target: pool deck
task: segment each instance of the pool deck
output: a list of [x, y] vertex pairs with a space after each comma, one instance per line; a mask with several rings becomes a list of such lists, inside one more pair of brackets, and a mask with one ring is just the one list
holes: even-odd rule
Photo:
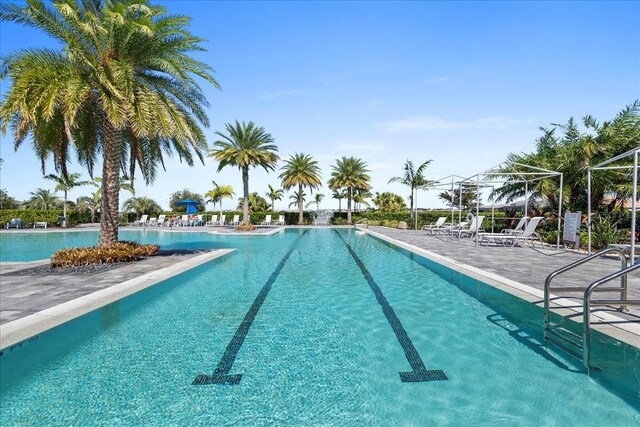
[[[499, 280], [485, 282], [503, 282], [511, 285], [507, 291], [541, 306], [545, 279], [551, 272], [583, 258], [586, 254], [546, 247], [542, 249], [539, 244], [534, 250], [530, 244], [514, 247], [476, 246], [472, 239], [430, 236], [421, 231], [404, 230], [375, 226], [365, 228], [358, 227], [363, 231], [373, 234], [397, 244], [411, 245], [406, 249], [416, 248], [450, 261], [464, 269], [469, 265], [471, 273], [478, 272], [478, 276], [494, 277]], [[562, 274], [553, 281], [554, 286], [585, 287], [593, 281], [620, 269], [620, 260], [616, 258], [600, 258]], [[616, 319], [621, 317], [631, 322], [617, 326], [635, 335], [633, 344], [640, 343], [640, 306], [629, 306], [625, 313], [621, 313], [611, 308], [599, 307], [592, 311], [614, 325]], [[628, 276], [628, 300], [640, 300], [640, 273]], [[574, 310], [573, 320], [581, 322], [581, 299], [560, 300], [566, 306]], [[616, 298], [616, 294], [605, 294], [609, 297]], [[567, 315], [566, 309], [562, 314]]]

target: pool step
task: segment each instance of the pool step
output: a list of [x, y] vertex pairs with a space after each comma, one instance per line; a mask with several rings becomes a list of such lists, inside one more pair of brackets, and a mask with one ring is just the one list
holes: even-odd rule
[[581, 360], [583, 356], [583, 337], [565, 328], [554, 323], [550, 323], [545, 328], [546, 332], [545, 337], [548, 342], [558, 347], [567, 353]]

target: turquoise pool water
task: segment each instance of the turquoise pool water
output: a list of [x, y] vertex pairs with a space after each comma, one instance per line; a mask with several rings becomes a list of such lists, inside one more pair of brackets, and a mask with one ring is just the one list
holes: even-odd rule
[[[70, 231], [68, 232], [5, 233], [0, 233], [0, 262], [19, 261], [31, 261], [49, 258], [57, 250], [72, 247], [92, 246], [98, 243], [98, 231]], [[225, 235], [215, 239], [211, 239], [211, 234], [204, 232], [176, 232], [157, 230], [120, 230], [119, 235], [120, 240], [134, 240], [144, 243], [156, 243], [161, 245], [163, 249], [214, 249], [222, 242], [228, 241]]]
[[[346, 426], [461, 425], [639, 425], [640, 403], [637, 396], [616, 394], [595, 383], [574, 364], [541, 346], [542, 315], [536, 307], [437, 265], [352, 230], [292, 230], [269, 237], [237, 238], [208, 237], [216, 245], [236, 247], [236, 251], [45, 333], [0, 357], [0, 425], [342, 425]], [[626, 365], [616, 364], [618, 374], [637, 386], [640, 356], [637, 349], [618, 346]], [[419, 372], [421, 362], [427, 372], [442, 371], [433, 381], [403, 382], [400, 372]], [[209, 378], [211, 384], [193, 385], [195, 379]]]

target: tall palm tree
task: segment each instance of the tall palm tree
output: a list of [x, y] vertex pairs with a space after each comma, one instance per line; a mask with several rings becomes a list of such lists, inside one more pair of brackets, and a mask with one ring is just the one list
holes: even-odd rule
[[220, 216], [222, 216], [222, 200], [226, 198], [232, 198], [235, 194], [231, 185], [219, 185], [214, 181], [212, 181], [214, 188], [205, 193], [206, 201], [214, 204], [214, 208], [215, 210], [215, 205], [219, 203], [220, 212]]
[[25, 208], [29, 209], [42, 210], [47, 210], [58, 209], [60, 206], [60, 201], [58, 197], [51, 191], [46, 189], [38, 188], [35, 192], [30, 192], [31, 198], [24, 204]]
[[[303, 193], [304, 188], [309, 188], [311, 192], [322, 184], [318, 162], [314, 160], [311, 156], [303, 153], [295, 153], [286, 160], [284, 165], [281, 169], [282, 172], [279, 177], [282, 181], [282, 186], [286, 191], [296, 186], [298, 195]], [[303, 224], [304, 220], [303, 214], [304, 210], [303, 200], [300, 196], [298, 201], [299, 217], [299, 224]]]
[[85, 211], [88, 210], [91, 214], [91, 222], [95, 224], [95, 219], [97, 211], [99, 211], [101, 203], [101, 193], [99, 188], [90, 195], [92, 196], [82, 196], [77, 199], [77, 209]]
[[44, 178], [54, 181], [55, 183], [54, 191], [63, 191], [64, 195], [63, 202], [63, 216], [65, 219], [62, 224], [63, 227], [66, 227], [67, 210], [68, 192], [74, 188], [86, 185], [92, 185], [93, 181], [85, 181], [79, 180], [82, 174], [76, 173], [72, 173], [66, 175], [62, 174], [58, 175], [53, 174], [45, 175]]
[[219, 162], [217, 170], [219, 172], [228, 165], [238, 167], [242, 173], [243, 189], [243, 223], [249, 224], [249, 168], [262, 167], [268, 172], [274, 170], [279, 157], [277, 153], [278, 149], [272, 136], [261, 127], [256, 126], [253, 122], [241, 123], [236, 120], [234, 125], [228, 122], [225, 126], [228, 135], [218, 131], [214, 132], [223, 139], [215, 141], [208, 155]]
[[362, 190], [367, 191], [371, 188], [370, 183], [370, 177], [368, 174], [367, 164], [361, 159], [353, 157], [343, 157], [335, 162], [337, 163], [332, 166], [332, 172], [330, 180], [328, 182], [329, 187], [333, 190], [346, 189], [347, 193], [347, 223], [351, 225], [352, 213], [352, 201], [355, 190]]
[[332, 198], [337, 199], [339, 203], [339, 213], [341, 213], [341, 203], [342, 199], [346, 198], [347, 194], [345, 190], [341, 189], [337, 189], [332, 191]]
[[277, 200], [281, 200], [284, 194], [284, 191], [280, 188], [277, 189], [268, 184], [268, 190], [265, 194], [267, 198], [271, 199], [271, 208], [272, 212], [275, 212], [275, 201]]
[[31, 134], [37, 156], [43, 161], [52, 155], [56, 171], [66, 176], [71, 153], [75, 151], [80, 164], [85, 165], [91, 177], [98, 157], [102, 156], [102, 201], [99, 244], [106, 247], [118, 240], [119, 179], [121, 172], [127, 169], [132, 181], [137, 167], [148, 184], [154, 181], [158, 165], [163, 165], [163, 155], [175, 153], [189, 165], [193, 165], [193, 153], [203, 162], [203, 152], [207, 148], [202, 126], [208, 126], [208, 119], [204, 109], [208, 104], [196, 76], [218, 87], [209, 66], [190, 57], [192, 51], [202, 51], [201, 39], [190, 34], [187, 28], [189, 17], [166, 13], [166, 7], [151, 4], [146, 0], [103, 1], [99, 0], [69, 0], [50, 3], [43, 0], [30, 0], [25, 5], [7, 2], [0, 3], [0, 21], [12, 21], [42, 30], [61, 44], [60, 49], [27, 49], [4, 58], [0, 79], [7, 78], [11, 85], [0, 106], [0, 128], [4, 134], [9, 125], [14, 129], [15, 149]]
[[414, 213], [414, 201], [417, 196], [417, 190], [425, 188], [432, 183], [424, 177], [424, 171], [428, 165], [432, 162], [432, 160], [428, 160], [419, 165], [417, 169], [415, 168], [413, 163], [411, 160], [407, 160], [404, 165], [403, 170], [404, 172], [402, 176], [398, 177], [394, 177], [389, 180], [389, 183], [398, 182], [411, 188], [410, 203], [410, 209], [412, 217]]
[[314, 199], [306, 204], [305, 207], [307, 208], [313, 204], [316, 204], [317, 211], [319, 212], [319, 206], [323, 199], [324, 199], [324, 195], [321, 193], [316, 193]]

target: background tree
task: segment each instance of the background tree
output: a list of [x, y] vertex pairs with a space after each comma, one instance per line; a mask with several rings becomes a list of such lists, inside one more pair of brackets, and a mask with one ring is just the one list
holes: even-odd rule
[[214, 188], [205, 193], [206, 201], [214, 204], [214, 208], [215, 210], [215, 205], [219, 203], [220, 211], [220, 216], [222, 216], [222, 203], [223, 199], [227, 198], [231, 199], [235, 194], [231, 185], [219, 185], [214, 181], [212, 181]]
[[[298, 188], [297, 192], [299, 195], [303, 194], [305, 188], [309, 188], [311, 194], [315, 188], [319, 188], [322, 183], [320, 173], [320, 169], [317, 162], [309, 155], [302, 153], [295, 153], [286, 160], [284, 165], [281, 169], [282, 173], [278, 176], [282, 181], [282, 185], [283, 189], [288, 190], [294, 187]], [[303, 224], [304, 220], [304, 207], [302, 197], [298, 197], [299, 224]]]
[[20, 205], [20, 203], [14, 198], [8, 195], [7, 191], [5, 189], [1, 189], [0, 192], [0, 209], [18, 209]]
[[320, 193], [316, 193], [313, 200], [307, 203], [305, 206], [307, 208], [313, 204], [316, 204], [316, 211], [318, 211], [319, 213], [320, 208], [320, 204], [324, 198], [324, 195]]
[[339, 212], [340, 214], [342, 210], [341, 207], [341, 202], [343, 198], [344, 200], [347, 196], [346, 190], [342, 189], [336, 189], [332, 191], [332, 197], [333, 199], [337, 199], [339, 203]]
[[275, 212], [275, 201], [277, 200], [281, 200], [284, 194], [284, 190], [280, 188], [277, 189], [268, 184], [268, 190], [265, 194], [268, 199], [270, 199], [271, 203], [271, 208], [272, 212]]
[[82, 196], [78, 198], [76, 204], [77, 210], [84, 211], [89, 211], [91, 215], [91, 222], [95, 224], [96, 214], [100, 210], [101, 200], [100, 196], [101, 192], [99, 188], [97, 190], [93, 192], [91, 196]]
[[371, 199], [372, 195], [369, 191], [357, 190], [353, 193], [353, 197], [354, 207], [356, 211], [360, 211], [362, 209], [362, 205], [365, 205], [368, 209], [370, 205], [367, 199]]
[[59, 198], [51, 191], [46, 189], [38, 188], [35, 192], [30, 192], [31, 197], [28, 201], [23, 204], [26, 209], [41, 210], [48, 210], [59, 209], [62, 204]]
[[427, 180], [424, 175], [424, 171], [428, 165], [433, 161], [431, 159], [424, 162], [416, 169], [412, 161], [411, 160], [407, 160], [404, 165], [403, 170], [403, 175], [398, 177], [394, 177], [389, 180], [389, 183], [398, 182], [411, 188], [410, 203], [411, 214], [413, 217], [414, 211], [414, 201], [417, 195], [417, 190], [427, 188], [431, 183], [431, 181]]
[[391, 192], [386, 192], [380, 193], [376, 192], [374, 197], [372, 201], [377, 206], [380, 211], [385, 212], [397, 212], [402, 210], [406, 208], [405, 202], [402, 196]]
[[245, 123], [236, 121], [234, 125], [227, 123], [225, 127], [228, 135], [218, 131], [215, 133], [223, 139], [215, 141], [208, 155], [219, 162], [217, 170], [219, 172], [228, 165], [238, 167], [242, 174], [243, 188], [243, 224], [249, 224], [249, 168], [262, 167], [268, 172], [273, 171], [279, 158], [277, 154], [278, 149], [272, 136], [261, 127], [257, 127], [253, 122]]
[[[265, 198], [261, 197], [257, 192], [249, 193], [248, 202], [248, 210], [251, 212], [263, 212], [268, 211], [269, 205]], [[244, 210], [244, 199], [239, 199], [237, 207], [238, 210]]]
[[187, 206], [178, 204], [176, 203], [182, 200], [193, 200], [197, 202], [197, 205], [205, 206], [205, 200], [203, 196], [197, 193], [194, 193], [187, 189], [182, 189], [184, 190], [177, 191], [171, 194], [169, 201], [170, 209], [174, 212], [186, 212]]
[[163, 164], [163, 155], [176, 152], [181, 160], [193, 166], [193, 153], [203, 162], [203, 151], [207, 148], [202, 126], [209, 126], [204, 108], [208, 104], [196, 76], [218, 87], [209, 66], [190, 57], [192, 51], [202, 51], [201, 40], [188, 32], [188, 17], [167, 13], [164, 7], [152, 4], [145, 0], [109, 1], [68, 0], [49, 3], [42, 0], [31, 0], [24, 5], [7, 2], [0, 3], [0, 21], [11, 21], [42, 30], [61, 44], [59, 49], [26, 49], [4, 58], [0, 79], [7, 79], [11, 85], [0, 106], [0, 127], [4, 133], [10, 124], [14, 129], [15, 149], [31, 134], [36, 153], [42, 162], [52, 156], [56, 171], [67, 177], [67, 163], [72, 152], [76, 152], [80, 164], [85, 165], [91, 177], [98, 157], [102, 156], [102, 200], [99, 245], [108, 246], [118, 240], [119, 179], [121, 170], [127, 169], [132, 180], [138, 167], [146, 183], [154, 182], [158, 165]]
[[462, 210], [468, 210], [472, 206], [477, 205], [476, 190], [477, 189], [463, 188], [462, 193], [462, 199], [460, 202], [460, 190], [455, 188], [454, 187], [453, 196], [453, 201], [452, 199], [452, 195], [450, 191], [445, 192], [441, 192], [438, 196], [441, 200], [445, 201], [449, 207], [457, 209], [461, 202]]
[[[132, 182], [127, 175], [124, 175], [119, 178], [119, 182], [118, 187], [120, 191], [125, 191], [129, 192], [133, 196], [135, 196], [135, 190]], [[94, 177], [93, 182], [99, 187], [98, 190], [101, 195], [102, 189], [102, 177]]]
[[305, 203], [307, 194], [304, 191], [300, 192], [298, 191], [294, 191], [289, 197], [289, 199], [293, 201], [289, 203], [289, 208], [294, 207], [298, 207], [301, 203]]
[[329, 188], [333, 190], [346, 189], [347, 193], [347, 223], [351, 225], [352, 211], [352, 201], [355, 190], [361, 190], [368, 191], [371, 187], [369, 183], [371, 178], [368, 174], [367, 164], [363, 160], [353, 157], [343, 157], [335, 162], [337, 163], [332, 166], [332, 172], [331, 177], [328, 182]]
[[66, 218], [62, 225], [66, 227], [68, 192], [74, 188], [87, 185], [91, 185], [94, 183], [92, 181], [80, 180], [81, 174], [77, 173], [72, 173], [65, 175], [64, 174], [58, 175], [50, 174], [43, 177], [45, 178], [54, 181], [55, 183], [54, 191], [61, 191], [64, 193], [63, 204], [63, 216]]
[[127, 212], [135, 212], [139, 216], [146, 214], [151, 215], [160, 213], [162, 210], [158, 203], [152, 199], [148, 197], [131, 197], [125, 201], [123, 205], [123, 209]]

